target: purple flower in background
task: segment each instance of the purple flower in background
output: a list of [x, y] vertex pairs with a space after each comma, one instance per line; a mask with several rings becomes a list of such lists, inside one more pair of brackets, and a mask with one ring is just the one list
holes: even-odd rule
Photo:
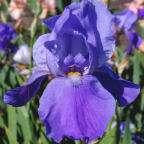
[[137, 19], [137, 15], [132, 11], [128, 9], [126, 9], [120, 13], [114, 14], [113, 13], [113, 18], [112, 22], [114, 26], [115, 26], [120, 30], [126, 31], [131, 29], [135, 27]]
[[144, 17], [144, 8], [140, 9], [138, 11], [138, 18], [141, 19]]
[[11, 41], [12, 40], [16, 38], [17, 36], [17, 34], [14, 28], [9, 24], [7, 24], [1, 23], [0, 26], [0, 51], [5, 51], [6, 53], [6, 55], [9, 51], [10, 49], [10, 52], [16, 52], [17, 49]]
[[[142, 144], [144, 142], [144, 138], [139, 136], [137, 133], [131, 133], [132, 141], [131, 140], [132, 144], [136, 144], [141, 143]], [[124, 138], [124, 135], [126, 126], [126, 122], [124, 121], [120, 123], [120, 137], [123, 138]], [[131, 132], [134, 128], [134, 125], [131, 121], [129, 124], [129, 129]], [[117, 124], [118, 123], [114, 121], [112, 124], [111, 129], [115, 127]]]
[[65, 11], [61, 15], [53, 17], [44, 21], [45, 25], [53, 31], [51, 33], [40, 36], [34, 45], [33, 52], [33, 56], [34, 62], [37, 67], [34, 70], [26, 85], [19, 87], [12, 90], [8, 90], [4, 96], [4, 102], [13, 106], [21, 106], [28, 102], [37, 92], [43, 79], [47, 78], [50, 75], [56, 76], [46, 87], [40, 99], [40, 105], [38, 111], [40, 119], [43, 121], [46, 128], [46, 135], [53, 138], [56, 142], [60, 142], [64, 136], [74, 140], [83, 138], [88, 142], [98, 138], [102, 137], [107, 127], [107, 126], [115, 111], [115, 100], [117, 100], [120, 106], [124, 106], [134, 101], [139, 93], [140, 89], [139, 85], [134, 84], [119, 77], [103, 64], [113, 55], [115, 46], [111, 31], [111, 19], [112, 17], [106, 6], [97, 0], [82, 0], [82, 2], [76, 2], [66, 7]]
[[133, 31], [126, 31], [125, 33], [130, 42], [130, 43], [126, 50], [127, 55], [131, 53], [132, 52], [132, 48], [134, 45], [135, 48], [139, 48], [142, 42], [142, 38]]
[[113, 31], [114, 35], [117, 31], [115, 30], [122, 31], [123, 31], [128, 39], [130, 43], [128, 47], [127, 47], [125, 51], [128, 56], [132, 51], [132, 47], [139, 48], [139, 46], [140, 46], [142, 42], [142, 38], [138, 35], [137, 35], [135, 31], [133, 30], [136, 25], [137, 18], [138, 18], [136, 14], [131, 10], [127, 9], [126, 9], [122, 12], [117, 14], [113, 14], [113, 18], [112, 22], [113, 24], [116, 28], [116, 30], [114, 29]]

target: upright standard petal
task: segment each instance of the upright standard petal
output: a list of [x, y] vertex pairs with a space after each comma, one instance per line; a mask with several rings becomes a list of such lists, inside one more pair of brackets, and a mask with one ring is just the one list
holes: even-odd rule
[[47, 20], [47, 25], [51, 25], [51, 23], [54, 23], [53, 31], [57, 34], [61, 33], [62, 34], [66, 33], [70, 31], [74, 34], [78, 33], [84, 36], [87, 41], [87, 45], [89, 45], [89, 59], [90, 63], [89, 68], [87, 74], [90, 70], [92, 72], [97, 67], [101, 65], [111, 57], [114, 51], [115, 44], [114, 43], [114, 39], [112, 38], [111, 27], [111, 21], [112, 17], [106, 6], [97, 0], [82, 0], [81, 4], [77, 2], [70, 4], [72, 5], [67, 6], [63, 14], [58, 17], [50, 18], [52, 19]]
[[49, 70], [47, 62], [47, 54], [46, 54], [48, 49], [46, 48], [48, 47], [45, 47], [44, 43], [48, 41], [52, 41], [50, 39], [50, 34], [45, 34], [41, 36], [40, 36], [34, 44], [33, 51], [33, 55], [34, 65], [36, 65], [36, 67], [37, 67]]
[[109, 122], [113, 115], [115, 111], [115, 101], [113, 97], [100, 83], [97, 78], [90, 75], [86, 75], [81, 77], [81, 82], [79, 85], [75, 85], [74, 81], [72, 79], [64, 77], [54, 79], [49, 83], [40, 99], [40, 105], [38, 111], [40, 119], [44, 122], [46, 129], [46, 135], [53, 138], [56, 142], [60, 142], [63, 138], [65, 136], [69, 138], [74, 140], [79, 139], [84, 139], [89, 142], [93, 140], [102, 136], [106, 129]]
[[70, 55], [73, 57], [78, 56], [76, 55], [80, 54], [87, 60], [89, 56], [90, 50], [92, 54], [92, 52], [87, 44], [87, 42], [85, 38], [82, 34], [72, 34], [71, 32], [63, 33], [65, 34], [60, 34], [54, 35], [56, 34], [52, 32], [51, 34], [47, 34], [39, 37], [39, 39], [35, 42], [33, 52], [33, 56], [35, 64], [40, 67], [43, 66], [47, 67], [50, 72], [55, 76], [60, 75], [64, 76], [65, 75], [64, 73], [62, 64], [64, 63], [66, 57]]
[[9, 104], [16, 107], [21, 106], [22, 106], [28, 102], [34, 95], [35, 97], [35, 95], [39, 88], [42, 81], [43, 80], [49, 75], [47, 71], [36, 71], [35, 73], [31, 75], [27, 83], [23, 86], [18, 87], [12, 90], [8, 90], [4, 96], [4, 102], [7, 104]]
[[103, 86], [103, 87], [109, 91], [115, 98], [116, 99], [117, 99], [119, 106], [124, 106], [129, 104], [133, 102], [137, 97], [140, 91], [140, 86], [124, 79], [115, 74], [112, 70], [105, 66], [104, 66], [100, 69], [101, 70], [97, 72], [96, 71], [94, 75], [96, 76]]

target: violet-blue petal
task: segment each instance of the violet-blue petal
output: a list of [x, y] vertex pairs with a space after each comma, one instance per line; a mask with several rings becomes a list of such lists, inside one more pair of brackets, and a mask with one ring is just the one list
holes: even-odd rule
[[42, 21], [46, 27], [50, 29], [51, 30], [53, 30], [54, 27], [56, 22], [60, 17], [62, 15], [57, 15], [55, 16], [48, 18], [50, 19], [42, 20]]
[[139, 9], [138, 12], [138, 18], [141, 19], [144, 17], [144, 7], [143, 9]]
[[0, 41], [0, 51], [6, 50], [5, 49], [3, 43]]
[[16, 107], [21, 106], [22, 106], [28, 102], [34, 95], [35, 97], [35, 95], [39, 88], [42, 81], [47, 77], [48, 77], [49, 73], [46, 71], [42, 71], [40, 70], [31, 75], [27, 83], [23, 86], [18, 87], [14, 89], [10, 90], [7, 91], [4, 96], [4, 102], [7, 104], [9, 104]]
[[109, 91], [115, 98], [116, 99], [117, 99], [119, 106], [124, 106], [129, 104], [133, 102], [137, 97], [140, 92], [140, 87], [139, 85], [126, 80], [122, 78], [115, 74], [112, 70], [105, 66], [103, 66], [100, 70], [100, 71], [95, 73], [94, 75], [96, 76], [103, 86], [103, 87]]
[[125, 33], [130, 42], [130, 43], [127, 49], [126, 48], [126, 53], [129, 54], [132, 52], [132, 48], [134, 45], [135, 48], [139, 48], [139, 46], [140, 46], [142, 42], [142, 38], [137, 34], [133, 31], [128, 30], [130, 31], [125, 31]]
[[33, 54], [34, 64], [39, 67], [44, 67], [42, 68], [46, 69], [52, 74], [56, 76], [57, 75], [63, 75], [63, 74], [62, 70], [61, 70], [58, 62], [60, 61], [59, 57], [60, 56], [56, 55], [56, 53], [59, 48], [56, 44], [57, 44], [56, 37], [57, 36], [53, 33], [49, 34], [45, 34], [39, 37], [35, 43], [33, 49]]
[[[57, 34], [56, 40], [54, 44], [54, 47], [56, 44], [55, 52], [53, 47], [49, 48], [48, 49], [60, 59], [61, 61], [64, 60], [65, 57], [70, 54], [73, 56], [75, 56], [80, 53], [85, 57], [87, 57], [89, 54], [89, 47], [87, 46], [87, 42], [85, 38], [82, 34], [73, 34], [70, 32], [66, 32], [68, 33], [61, 34]], [[45, 45], [48, 47], [47, 44]]]
[[[62, 65], [62, 63], [65, 63], [65, 58], [70, 55], [71, 55], [74, 57], [79, 54], [82, 54], [87, 60], [90, 52], [90, 50], [92, 54], [92, 52], [87, 44], [87, 42], [85, 38], [84, 38], [82, 34], [73, 34], [70, 32], [68, 32], [64, 34], [59, 34], [55, 35], [55, 33], [53, 33], [41, 36], [40, 37], [36, 42], [34, 46], [33, 55], [34, 53], [34, 60], [37, 66], [44, 63], [47, 64], [49, 71], [54, 75], [64, 75]], [[42, 57], [41, 60], [39, 60], [39, 53], [41, 53], [41, 55], [40, 57]]]
[[70, 66], [74, 64], [74, 57], [71, 55], [67, 55], [69, 56], [66, 56], [64, 60], [64, 64], [66, 67]]
[[16, 30], [9, 24], [7, 24], [1, 23], [0, 26], [0, 34], [1, 38], [7, 38], [7, 40], [11, 40], [16, 38], [17, 36]]
[[48, 69], [47, 60], [47, 58], [46, 53], [47, 49], [44, 45], [44, 43], [50, 39], [50, 34], [45, 34], [41, 36], [36, 40], [36, 42], [34, 44], [33, 51], [33, 55], [34, 65], [38, 66], [39, 67], [45, 67], [43, 68]]
[[113, 15], [113, 24], [121, 30], [128, 30], [132, 28], [136, 25], [137, 18], [136, 14], [132, 11], [128, 9], [126, 9], [120, 13], [114, 14]]
[[114, 51], [114, 39], [112, 38], [111, 27], [111, 21], [112, 17], [106, 6], [97, 0], [82, 0], [82, 2], [80, 3], [73, 3], [67, 7], [66, 8], [64, 12], [57, 20], [53, 29], [53, 30], [56, 34], [61, 33], [66, 33], [69, 31], [73, 32], [75, 34], [80, 34], [84, 36], [87, 41], [88, 46], [89, 44], [89, 60], [90, 62], [89, 71], [92, 71], [97, 67], [101, 65], [107, 60], [110, 58]]
[[40, 99], [40, 105], [38, 111], [40, 119], [43, 121], [46, 128], [46, 136], [53, 138], [56, 142], [60, 142], [63, 138], [65, 136], [73, 140], [86, 138], [86, 140], [91, 141], [99, 137], [102, 137], [107, 127], [107, 126], [115, 111], [115, 100], [111, 94], [102, 86], [97, 78], [93, 76], [89, 75], [82, 76], [82, 84], [75, 86], [71, 79], [64, 77], [55, 78], [49, 83]]
[[[11, 42], [11, 40], [15, 39], [17, 36], [17, 34], [14, 28], [9, 24], [7, 24], [1, 23], [0, 26], [0, 51], [5, 51], [6, 55], [7, 54], [10, 52], [14, 53], [14, 51], [15, 53], [17, 49]], [[8, 51], [9, 48], [10, 51]]]
[[75, 63], [77, 65], [81, 67], [84, 67], [86, 63], [87, 62], [85, 57], [80, 53], [78, 54], [74, 57]]

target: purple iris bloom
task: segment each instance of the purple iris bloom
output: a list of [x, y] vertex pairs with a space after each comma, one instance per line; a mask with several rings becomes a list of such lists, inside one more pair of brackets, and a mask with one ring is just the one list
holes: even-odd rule
[[144, 17], [144, 7], [143, 9], [139, 9], [138, 12], [138, 18], [141, 19]]
[[[132, 51], [132, 47], [134, 46], [135, 48], [139, 48], [140, 45], [142, 41], [142, 38], [134, 32], [133, 28], [136, 26], [137, 17], [135, 13], [132, 11], [128, 9], [125, 9], [123, 12], [116, 14], [113, 15], [113, 19], [112, 21], [113, 25], [117, 27], [120, 30], [124, 32], [130, 43], [128, 47], [127, 47], [125, 51], [128, 56]], [[112, 30], [115, 32], [113, 32], [115, 35], [116, 31], [117, 30]]]
[[132, 11], [128, 9], [126, 9], [120, 13], [114, 14], [113, 13], [113, 18], [112, 22], [113, 20], [113, 25], [114, 25], [119, 29], [125, 31], [129, 30], [135, 27], [137, 19], [137, 18], [136, 14]]
[[34, 62], [37, 66], [27, 82], [24, 86], [18, 87], [12, 90], [8, 90], [4, 96], [4, 102], [13, 106], [21, 106], [28, 102], [37, 92], [43, 79], [47, 78], [50, 75], [56, 76], [46, 87], [40, 99], [40, 103], [38, 111], [39, 117], [43, 121], [46, 128], [46, 136], [53, 138], [56, 142], [60, 142], [64, 136], [74, 140], [80, 139], [84, 139], [88, 142], [98, 138], [102, 137], [107, 127], [107, 126], [115, 111], [115, 104], [117, 99], [119, 106], [124, 106], [134, 101], [139, 93], [140, 89], [139, 85], [130, 82], [123, 79], [118, 76], [111, 70], [103, 65], [113, 54], [115, 46], [111, 31], [111, 19], [112, 17], [106, 6], [97, 0], [82, 0], [82, 2], [76, 2], [66, 7], [66, 8], [62, 15], [52, 17], [48, 20], [45, 20], [45, 25], [51, 29], [52, 33], [40, 36], [34, 45], [33, 52], [33, 56]]
[[0, 26], [0, 51], [5, 51], [7, 55], [8, 51], [9, 52], [10, 49], [10, 52], [16, 52], [17, 48], [16, 49], [15, 45], [10, 41], [16, 38], [17, 36], [17, 34], [14, 28], [9, 24], [7, 24], [1, 23]]
[[126, 50], [127, 55], [131, 53], [132, 52], [132, 48], [134, 45], [135, 48], [139, 48], [142, 42], [142, 38], [133, 31], [132, 30], [130, 31], [131, 30], [125, 32], [125, 33], [130, 42], [130, 43]]

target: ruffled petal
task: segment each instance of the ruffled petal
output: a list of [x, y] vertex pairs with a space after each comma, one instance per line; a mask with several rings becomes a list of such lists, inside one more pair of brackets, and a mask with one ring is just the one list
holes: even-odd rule
[[21, 106], [22, 106], [28, 102], [34, 95], [35, 97], [35, 95], [39, 88], [42, 81], [43, 80], [49, 75], [47, 71], [43, 71], [39, 70], [38, 72], [38, 70], [33, 74], [31, 75], [27, 83], [23, 86], [18, 87], [12, 90], [8, 90], [4, 96], [4, 102], [7, 104], [9, 104], [16, 107]]
[[100, 71], [95, 73], [94, 75], [96, 76], [101, 83], [105, 89], [107, 89], [115, 98], [116, 99], [117, 99], [119, 106], [124, 106], [129, 104], [133, 102], [137, 97], [140, 91], [140, 86], [136, 84], [126, 80], [122, 78], [115, 74], [112, 70], [107, 67], [102, 67]]
[[97, 138], [102, 136], [106, 129], [109, 122], [113, 115], [115, 111], [115, 101], [113, 97], [100, 83], [96, 77], [90, 75], [86, 75], [81, 77], [81, 84], [75, 86], [71, 79], [64, 77], [54, 79], [49, 83], [40, 99], [40, 105], [38, 111], [40, 119], [43, 121], [46, 128], [46, 135], [53, 138], [56, 142], [60, 142], [63, 138], [65, 136], [73, 140], [85, 138], [87, 141], [91, 141]]

